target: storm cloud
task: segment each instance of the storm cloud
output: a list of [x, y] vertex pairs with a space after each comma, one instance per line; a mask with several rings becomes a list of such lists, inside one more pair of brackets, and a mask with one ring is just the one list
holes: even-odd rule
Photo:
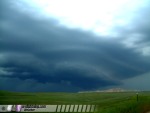
[[[0, 0], [1, 7], [0, 16], [0, 90], [23, 91], [55, 91], [59, 92], [64, 91], [75, 91], [92, 90], [101, 89], [110, 86], [117, 87], [125, 84], [127, 79], [137, 78], [142, 75], [150, 72], [150, 13], [149, 15], [150, 8], [147, 7], [140, 11], [134, 21], [133, 20], [132, 28], [116, 28], [120, 33], [116, 39], [110, 36], [98, 36], [91, 32], [85, 31], [81, 29], [71, 29], [59, 24], [60, 23], [57, 19], [53, 18], [37, 18], [33, 12], [22, 11], [15, 7], [14, 5], [15, 0], [12, 0], [13, 2], [6, 0]], [[145, 89], [150, 89], [147, 84]], [[126, 88], [130, 88], [129, 84]]]

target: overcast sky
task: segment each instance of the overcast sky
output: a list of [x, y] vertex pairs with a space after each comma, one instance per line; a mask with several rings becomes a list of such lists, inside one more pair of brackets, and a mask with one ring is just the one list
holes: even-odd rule
[[73, 92], [88, 90], [92, 90], [105, 89], [109, 87], [119, 87], [129, 89], [150, 90], [150, 14], [150, 0], [104, 0], [79, 0], [6, 0], [0, 0], [0, 90], [39, 92], [49, 91], [62, 92], [62, 91]]

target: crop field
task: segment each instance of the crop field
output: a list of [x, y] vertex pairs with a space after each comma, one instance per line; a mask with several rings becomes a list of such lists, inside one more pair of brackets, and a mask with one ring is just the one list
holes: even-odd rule
[[91, 104], [98, 105], [97, 110], [96, 112], [101, 113], [148, 113], [150, 110], [150, 92], [139, 92], [138, 97], [138, 101], [136, 92], [107, 92], [83, 93], [61, 93], [63, 92], [57, 93], [44, 93], [42, 92], [36, 93], [16, 92], [0, 91], [0, 103], [1, 105], [8, 104], [54, 104], [61, 104], [65, 105], [70, 104], [85, 104], [89, 105]]

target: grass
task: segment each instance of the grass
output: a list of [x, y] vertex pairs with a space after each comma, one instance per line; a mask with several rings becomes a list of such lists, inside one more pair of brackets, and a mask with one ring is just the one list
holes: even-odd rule
[[34, 93], [16, 92], [0, 91], [0, 102], [1, 106], [3, 104], [93, 104], [98, 105], [97, 112], [100, 113], [145, 113], [148, 111], [150, 111], [150, 92], [140, 92], [139, 95], [139, 100], [137, 101], [136, 93], [134, 92], [127, 92], [109, 93], [61, 93], [63, 92], [57, 93]]

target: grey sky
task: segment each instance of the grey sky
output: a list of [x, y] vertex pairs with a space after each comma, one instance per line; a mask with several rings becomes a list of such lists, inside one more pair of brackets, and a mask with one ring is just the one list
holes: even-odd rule
[[[39, 14], [31, 8], [30, 11], [28, 8], [22, 9], [23, 5], [20, 1], [12, 0], [11, 2], [8, 0], [0, 0], [0, 48], [0, 90], [25, 91], [70, 91], [93, 90], [102, 89], [106, 87], [120, 87], [120, 86], [131, 89], [139, 89], [150, 90], [150, 84], [147, 82], [143, 82], [142, 86], [138, 85], [139, 78], [145, 81], [149, 79], [150, 67], [150, 19], [150, 7], [145, 6], [137, 12], [133, 20], [129, 25], [123, 26], [114, 26], [115, 32], [119, 32], [116, 37], [112, 34], [106, 35], [96, 34], [91, 30], [85, 30], [79, 27], [72, 28], [61, 24], [59, 19], [52, 17], [39, 16]], [[19, 4], [15, 8], [15, 4]], [[142, 75], [146, 74], [146, 76]]]

